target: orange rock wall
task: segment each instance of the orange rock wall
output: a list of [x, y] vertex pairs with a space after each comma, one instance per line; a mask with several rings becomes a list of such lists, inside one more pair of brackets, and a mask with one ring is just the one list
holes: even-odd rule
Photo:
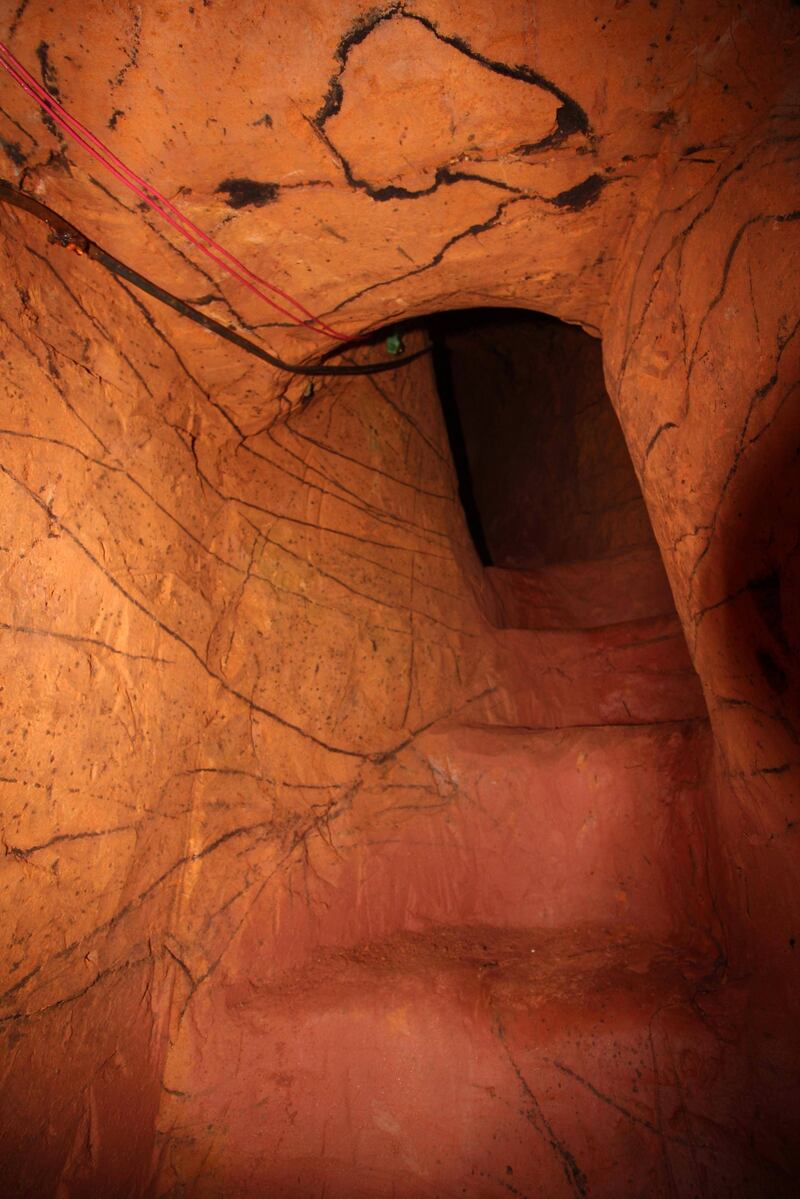
[[[428, 360], [375, 380], [306, 385], [266, 369], [56, 247], [27, 215], [2, 210], [1, 660], [3, 1171], [14, 1195], [368, 1195], [509, 1194], [791, 1194], [796, 1137], [797, 845], [797, 95], [797, 12], [789, 5], [584, 3], [554, 4], [297, 5], [47, 5], [34, 0], [3, 17], [3, 39], [121, 154], [243, 259], [353, 333], [436, 310], [491, 304], [544, 310], [602, 335], [606, 377], [668, 573], [683, 632], [639, 567], [616, 578], [602, 612], [563, 576], [496, 582], [480, 569], [465, 527]], [[32, 101], [0, 79], [4, 173], [141, 271], [293, 359], [322, 349], [319, 337], [284, 327], [231, 281], [218, 278], [42, 123]]]
[[719, 834], [730, 909], [727, 931], [730, 955], [756, 974], [752, 1018], [763, 1036], [754, 1054], [758, 1074], [796, 1069], [775, 1030], [791, 1025], [792, 993], [797, 984], [796, 925], [797, 684], [796, 479], [799, 423], [796, 295], [788, 274], [798, 252], [793, 110], [784, 97], [768, 119], [697, 193], [680, 165], [660, 187], [653, 217], [643, 219], [630, 235], [630, 265], [619, 277], [617, 303], [627, 305], [626, 332], [616, 327], [607, 340], [609, 378], [650, 511], [694, 661], [702, 682], [720, 756]]

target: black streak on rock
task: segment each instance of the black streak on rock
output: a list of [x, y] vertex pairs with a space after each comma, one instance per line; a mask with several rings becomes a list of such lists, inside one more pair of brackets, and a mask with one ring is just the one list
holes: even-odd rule
[[352, 49], [363, 41], [380, 24], [396, 16], [398, 12], [398, 5], [386, 11], [371, 10], [359, 17], [340, 41], [335, 51], [335, 56], [340, 65], [336, 74], [331, 78], [327, 95], [323, 104], [314, 118], [314, 122], [321, 130], [327, 120], [340, 110], [343, 99], [343, 90], [339, 80], [346, 66], [348, 57]]
[[[415, 21], [439, 41], [493, 73], [536, 87], [549, 93], [560, 101], [554, 131], [538, 141], [515, 146], [515, 153], [527, 154], [544, 151], [558, 145], [575, 132], [591, 138], [591, 127], [586, 113], [578, 103], [555, 84], [526, 65], [513, 65], [490, 59], [476, 51], [461, 37], [441, 33], [437, 25], [427, 17], [405, 10], [399, 2], [384, 9], [373, 9], [359, 17], [340, 41], [334, 53], [339, 66], [331, 78], [324, 102], [310, 123], [317, 131], [340, 164], [348, 183], [352, 188], [365, 191], [373, 200], [412, 199], [431, 194], [441, 185], [478, 177], [460, 172], [451, 172], [447, 166], [438, 167], [432, 186], [414, 191], [392, 185], [379, 187], [355, 176], [350, 165], [327, 134], [325, 127], [327, 122], [339, 113], [344, 99], [342, 80], [351, 51], [362, 42], [380, 25], [396, 18]], [[504, 185], [488, 179], [482, 179], [499, 187]]]
[[581, 211], [596, 201], [607, 181], [598, 174], [593, 174], [577, 185], [560, 193], [551, 199], [550, 203], [557, 207], [567, 208], [571, 211]]
[[534, 143], [524, 143], [514, 148], [515, 152], [527, 155], [543, 151], [559, 144], [574, 133], [583, 134], [588, 132], [588, 124], [585, 112], [574, 102], [570, 100], [558, 108], [556, 114], [556, 128], [554, 132]]
[[325, 100], [314, 118], [315, 125], [320, 129], [340, 110], [343, 99], [341, 80], [349, 55], [353, 48], [363, 42], [379, 25], [396, 17], [417, 22], [437, 39], [492, 72], [539, 88], [550, 93], [562, 102], [557, 114], [557, 134], [553, 137], [559, 141], [573, 132], [589, 134], [591, 130], [586, 112], [575, 100], [544, 76], [525, 65], [513, 65], [490, 59], [476, 51], [461, 37], [441, 33], [435, 23], [422, 15], [406, 11], [398, 3], [384, 10], [373, 9], [359, 18], [341, 40], [334, 53], [340, 67], [331, 79]]
[[[45, 88], [50, 95], [60, 101], [61, 97], [57, 82], [57, 73], [49, 59], [49, 44], [43, 40], [36, 48], [36, 53], [39, 60], [42, 80]], [[64, 168], [70, 173], [66, 158], [65, 139], [54, 119], [44, 109], [40, 108], [40, 117], [46, 129], [60, 142]]]
[[18, 142], [10, 142], [0, 137], [0, 145], [7, 156], [17, 167], [21, 167], [25, 165], [27, 161], [27, 157]]
[[263, 207], [277, 198], [280, 189], [278, 184], [270, 182], [259, 182], [244, 178], [228, 178], [220, 183], [216, 190], [217, 194], [227, 193], [228, 198], [225, 202], [230, 208], [239, 209], [250, 206]]
[[51, 150], [48, 155], [45, 165], [54, 169], [63, 170], [68, 176], [72, 177], [71, 167], [67, 156], [66, 147], [62, 139], [62, 144], [58, 150]]
[[49, 59], [49, 44], [43, 40], [36, 48], [36, 54], [39, 60], [40, 64], [42, 80], [45, 87], [49, 94], [59, 100], [61, 99], [60, 92], [57, 83], [57, 77], [55, 69]]
[[113, 89], [119, 88], [123, 83], [129, 70], [137, 66], [140, 46], [142, 21], [141, 11], [138, 9], [134, 11], [132, 41], [131, 47], [127, 52], [127, 60], [111, 84]]
[[16, 10], [12, 24], [9, 31], [9, 41], [13, 37], [18, 25], [22, 18], [30, 0], [21, 0]]

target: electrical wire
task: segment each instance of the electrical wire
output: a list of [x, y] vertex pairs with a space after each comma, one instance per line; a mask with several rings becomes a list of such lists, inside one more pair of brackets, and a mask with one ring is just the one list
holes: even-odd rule
[[22, 209], [47, 224], [51, 231], [51, 240], [65, 248], [94, 260], [115, 276], [125, 280], [202, 327], [276, 368], [293, 374], [307, 376], [357, 376], [381, 373], [404, 366], [430, 351], [428, 346], [412, 353], [386, 362], [357, 364], [350, 366], [340, 366], [323, 363], [308, 365], [287, 363], [218, 321], [199, 311], [153, 282], [100, 247], [64, 218], [34, 198], [15, 188], [6, 181], [0, 180], [0, 202]]
[[[133, 171], [90, 130], [68, 112], [27, 70], [4, 43], [0, 41], [0, 64], [19, 87], [28, 94], [58, 126], [77, 142], [124, 186], [146, 204], [201, 252], [261, 299], [296, 324], [324, 334], [333, 340], [351, 341], [349, 336], [329, 326], [286, 292], [255, 273], [190, 220], [168, 199]], [[264, 289], [273, 293], [297, 310], [303, 317], [297, 315], [265, 294]]]

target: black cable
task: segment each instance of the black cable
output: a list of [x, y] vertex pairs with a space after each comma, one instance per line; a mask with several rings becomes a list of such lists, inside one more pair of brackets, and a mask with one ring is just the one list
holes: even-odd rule
[[[369, 363], [350, 366], [289, 364], [226, 326], [194, 308], [125, 264], [93, 242], [68, 221], [32, 197], [12, 187], [8, 182], [0, 180], [0, 201], [22, 209], [47, 224], [51, 231], [51, 240], [65, 247], [93, 259], [114, 275], [123, 279], [202, 327], [276, 368], [294, 374], [306, 376], [359, 376], [386, 372], [408, 364], [430, 351], [428, 347], [384, 363]], [[355, 340], [350, 345], [359, 343]]]

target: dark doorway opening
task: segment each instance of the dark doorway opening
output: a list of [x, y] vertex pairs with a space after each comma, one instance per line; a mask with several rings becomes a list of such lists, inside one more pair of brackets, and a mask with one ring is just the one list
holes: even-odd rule
[[437, 314], [430, 319], [434, 367], [466, 521], [492, 590], [499, 597], [498, 621], [518, 627], [595, 626], [675, 612], [666, 575], [623, 433], [605, 387], [601, 342], [575, 326], [546, 315], [514, 309], [473, 309]]
[[646, 509], [619, 423], [605, 388], [600, 342], [579, 328], [540, 313], [499, 309], [473, 309], [439, 314], [431, 319], [436, 378], [458, 477], [463, 507], [476, 549], [484, 564], [516, 569], [534, 569], [551, 564], [608, 557], [654, 543]]

